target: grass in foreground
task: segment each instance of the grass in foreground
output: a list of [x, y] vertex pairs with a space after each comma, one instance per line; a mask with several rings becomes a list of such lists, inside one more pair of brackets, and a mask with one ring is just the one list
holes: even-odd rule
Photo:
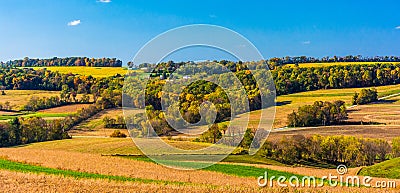
[[400, 158], [396, 158], [389, 160], [376, 164], [375, 165], [363, 168], [359, 173], [359, 175], [375, 177], [388, 178], [396, 179], [400, 179]]
[[66, 177], [73, 177], [79, 179], [104, 179], [118, 181], [123, 181], [147, 183], [170, 184], [176, 184], [181, 185], [190, 184], [183, 182], [177, 182], [161, 180], [146, 179], [138, 178], [133, 178], [121, 176], [107, 175], [84, 172], [81, 172], [69, 170], [63, 170], [32, 165], [16, 162], [0, 159], [0, 169], [10, 170], [11, 171], [24, 172], [40, 174], [40, 173], [52, 175], [60, 175]]
[[229, 155], [229, 156], [225, 158], [222, 162], [236, 163], [255, 164], [275, 165], [280, 166], [285, 166], [285, 164], [283, 164], [277, 161], [265, 158], [256, 155], [250, 156], [252, 155]]
[[[45, 167], [33, 165], [1, 159], [0, 160], [0, 169], [19, 172], [30, 173], [42, 174], [53, 175], [58, 175], [66, 177], [73, 177], [79, 179], [103, 179], [126, 182], [156, 183], [159, 184], [172, 184], [183, 185], [192, 184], [192, 183], [172, 181], [160, 180], [138, 178], [134, 178], [122, 176], [107, 175], [101, 174], [74, 171], [70, 170], [64, 170]], [[252, 177], [256, 178], [263, 174], [267, 171], [269, 176], [284, 176], [288, 178], [292, 176], [296, 176], [300, 179], [304, 176], [300, 175], [296, 175], [291, 173], [272, 170], [264, 168], [259, 168], [251, 166], [246, 166], [226, 164], [216, 164], [204, 169], [204, 170], [208, 171], [212, 171], [241, 177]]]
[[[257, 178], [267, 172], [269, 176], [284, 176], [288, 178], [292, 176], [297, 176], [300, 180], [303, 176], [304, 175], [299, 175], [287, 172], [278, 171], [265, 168], [261, 168], [252, 166], [237, 165], [233, 164], [220, 164], [218, 163], [202, 169], [203, 170], [217, 172], [225, 174], [237, 176], [242, 177], [252, 177]], [[143, 156], [125, 156], [126, 158], [133, 159], [139, 161], [151, 162], [155, 163], [154, 161], [147, 157]], [[178, 166], [183, 167], [197, 166], [198, 163], [192, 162], [186, 162], [181, 164], [177, 163], [174, 165]], [[235, 157], [235, 158], [226, 158], [233, 162], [233, 159], [237, 158], [239, 157]], [[168, 162], [166, 162], [166, 164], [171, 165], [174, 163]], [[254, 164], [254, 162], [248, 161], [248, 163]], [[235, 162], [238, 163], [244, 163], [243, 161], [241, 162]], [[252, 156], [247, 156], [250, 157]], [[282, 165], [284, 164], [279, 164]]]

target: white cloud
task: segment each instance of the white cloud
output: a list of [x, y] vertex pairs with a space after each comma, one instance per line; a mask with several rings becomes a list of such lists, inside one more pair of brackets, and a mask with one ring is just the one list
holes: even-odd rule
[[110, 0], [99, 0], [96, 2], [105, 3], [110, 3], [112, 1]]
[[75, 20], [70, 22], [69, 21], [68, 26], [76, 26], [80, 24], [81, 22], [81, 20]]
[[214, 14], [210, 14], [209, 17], [212, 18], [216, 18], [218, 17]]
[[301, 42], [303, 45], [307, 45], [311, 44], [311, 41], [305, 41]]
[[395, 29], [400, 29], [400, 26], [396, 26], [398, 27], [395, 27]]

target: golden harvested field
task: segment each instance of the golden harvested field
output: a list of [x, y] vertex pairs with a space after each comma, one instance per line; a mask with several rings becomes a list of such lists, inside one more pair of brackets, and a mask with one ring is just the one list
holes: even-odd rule
[[[353, 96], [355, 92], [360, 92], [362, 88], [350, 88], [346, 89], [333, 89], [304, 92], [287, 95], [278, 96], [277, 99], [276, 116], [275, 114], [274, 128], [280, 128], [286, 126], [287, 119], [287, 115], [293, 111], [293, 110], [297, 111], [298, 107], [309, 104], [312, 104], [316, 101], [329, 101], [342, 100], [346, 102], [347, 106], [351, 106], [351, 101]], [[379, 97], [387, 96], [396, 93], [400, 93], [400, 85], [391, 85], [389, 86], [384, 86], [374, 87], [377, 89]], [[255, 111], [251, 113], [256, 119], [260, 111]]]
[[[299, 67], [309, 68], [312, 67], [324, 67], [338, 65], [344, 66], [347, 65], [352, 65], [369, 64], [389, 64], [394, 63], [392, 64], [397, 64], [400, 62], [334, 62], [332, 63], [303, 63], [299, 64]], [[288, 66], [293, 67], [296, 65], [294, 64], [288, 64]]]
[[[287, 115], [293, 111], [297, 111], [298, 108], [304, 105], [312, 105], [316, 101], [328, 101], [332, 102], [336, 100], [342, 100], [346, 102], [346, 106], [351, 106], [352, 98], [355, 92], [359, 92], [364, 88], [349, 88], [345, 89], [332, 89], [322, 90], [303, 92], [293, 94], [277, 96], [276, 103], [276, 111], [275, 116], [273, 122], [273, 129], [277, 129], [285, 127], [287, 124]], [[372, 88], [376, 88], [378, 92], [378, 97], [382, 97], [387, 96], [394, 94], [400, 93], [400, 85], [390, 85], [388, 86], [370, 87]], [[261, 115], [262, 110], [251, 111], [249, 117], [249, 127], [254, 128], [258, 126]], [[268, 124], [265, 124], [270, 121], [271, 121], [272, 117], [264, 117], [264, 121], [265, 123], [260, 125], [260, 128], [267, 128]], [[239, 116], [239, 118], [234, 119], [240, 121], [245, 122], [245, 116]], [[274, 110], [268, 109], [266, 112], [270, 113]], [[349, 114], [350, 119], [352, 120], [352, 111]], [[395, 98], [391, 98], [387, 100], [398, 100]], [[369, 114], [374, 111], [368, 112], [365, 114]], [[388, 109], [391, 104], [390, 104], [387, 105]], [[400, 102], [397, 103], [400, 105]]]
[[[256, 187], [252, 188], [224, 186], [212, 186], [193, 184], [180, 185], [147, 183], [131, 182], [117, 182], [108, 180], [80, 179], [50, 175], [22, 173], [0, 170], [0, 178], [2, 187], [10, 192], [164, 192], [168, 193], [185, 192], [214, 192], [218, 193], [233, 192], [255, 192], [278, 193], [288, 192], [305, 193], [323, 193], [328, 192], [337, 193], [348, 192], [361, 193], [368, 192], [371, 190], [364, 188], [330, 188], [326, 187], [318, 188], [279, 188], [275, 186], [274, 188], [260, 188]], [[394, 192], [398, 190], [386, 190], [374, 189], [374, 192]]]
[[[4, 170], [0, 170], [0, 185], [2, 189], [11, 192], [140, 192], [145, 190], [149, 192], [206, 192], [212, 189], [211, 187], [191, 185], [168, 185], [151, 183], [129, 182], [119, 182], [107, 180], [96, 179], [77, 179], [70, 177], [66, 177], [51, 175], [37, 174], [13, 172]], [[228, 188], [221, 188], [221, 193], [230, 189]]]
[[75, 113], [79, 110], [83, 108], [87, 108], [90, 104], [73, 104], [71, 105], [67, 105], [59, 107], [52, 108], [41, 110], [37, 111], [39, 112], [46, 113]]
[[[53, 91], [33, 90], [6, 90], [6, 95], [0, 95], [0, 103], [4, 103], [8, 101], [13, 106], [12, 110], [20, 110], [22, 106], [23, 106], [28, 102], [31, 97], [39, 97], [37, 98], [56, 96], [60, 96], [60, 92], [58, 91]], [[82, 94], [78, 94], [76, 99], [80, 99], [82, 96]]]
[[359, 122], [361, 121], [366, 122], [370, 122], [383, 123], [387, 125], [400, 125], [400, 95], [389, 99], [370, 104], [357, 106], [349, 111], [349, 121], [355, 121]]
[[[131, 138], [117, 138], [95, 137], [88, 137], [83, 136], [79, 137], [74, 137], [71, 139], [62, 140], [36, 143], [28, 145], [24, 148], [28, 149], [47, 150], [62, 150], [66, 151], [83, 153], [100, 154], [106, 155], [117, 154], [131, 154], [138, 155], [142, 154], [140, 150], [136, 147]], [[168, 144], [181, 149], [199, 149], [204, 148], [209, 146], [211, 144], [205, 143], [194, 142], [184, 141], [173, 141], [165, 140]]]
[[19, 110], [22, 106], [26, 104], [29, 99], [34, 96], [39, 98], [44, 97], [59, 96], [60, 91], [51, 91], [33, 90], [6, 90], [6, 95], [0, 95], [0, 101], [1, 103], [10, 102], [13, 107], [14, 110]]
[[19, 113], [14, 112], [4, 111], [0, 111], [0, 116], [3, 115], [8, 115], [9, 116], [10, 115], [14, 115]]
[[[98, 139], [89, 139], [83, 144], [81, 139], [68, 140], [48, 142], [33, 144], [21, 147], [5, 148], [0, 148], [0, 156], [10, 160], [52, 168], [108, 175], [114, 175], [142, 179], [164, 180], [168, 182], [184, 182], [185, 184], [176, 185], [172, 184], [140, 182], [122, 182], [110, 180], [90, 179], [78, 179], [67, 177], [63, 177], [56, 175], [49, 175], [26, 173], [13, 172], [4, 170], [0, 170], [0, 184], [9, 190], [33, 192], [40, 191], [64, 191], [68, 190], [73, 191], [89, 191], [98, 190], [103, 192], [107, 190], [111, 192], [118, 191], [130, 191], [171, 192], [175, 191], [182, 192], [322, 192], [370, 192], [371, 189], [363, 188], [328, 187], [316, 188], [279, 188], [275, 182], [273, 188], [258, 188], [256, 178], [252, 177], [240, 177], [214, 172], [197, 170], [193, 171], [176, 170], [164, 167], [153, 163], [133, 160], [118, 157], [102, 156], [97, 152], [84, 152], [71, 148], [71, 145], [89, 147], [96, 144], [98, 145], [105, 142]], [[267, 168], [307, 175], [311, 175], [319, 177], [332, 173], [335, 176], [336, 170], [326, 169], [306, 168], [263, 165], [250, 165], [256, 167]], [[395, 192], [399, 189], [373, 189], [374, 192]], [[359, 168], [349, 169], [349, 175], [355, 174]], [[63, 141], [72, 141], [77, 140], [69, 146]], [[103, 147], [97, 146], [94, 148], [101, 148]], [[89, 145], [89, 140], [92, 145]]]
[[[291, 192], [302, 193], [327, 193], [325, 192], [340, 193], [346, 192], [363, 193], [370, 192], [372, 189], [362, 188], [344, 188], [346, 187], [334, 188], [325, 187], [319, 188], [279, 188], [275, 186], [274, 188], [260, 188], [256, 187], [252, 188], [224, 186], [210, 186], [194, 184], [190, 184], [180, 185], [147, 183], [131, 182], [119, 182], [107, 180], [93, 179], [77, 179], [69, 177], [65, 177], [50, 175], [23, 173], [0, 170], [0, 185], [9, 192], [164, 192], [168, 193], [185, 192], [214, 192], [218, 193], [233, 192], [248, 192], [287, 193]], [[383, 192], [387, 193], [396, 192], [399, 190], [373, 189], [372, 191], [379, 193]]]
[[127, 73], [127, 68], [123, 67], [93, 67], [73, 66], [62, 66], [60, 67], [33, 67], [33, 69], [40, 69], [45, 68], [51, 71], [58, 71], [59, 73], [66, 74], [70, 74], [68, 73], [83, 75], [89, 76], [90, 75], [94, 77], [104, 77], [113, 76], [119, 74], [123, 76]]
[[0, 150], [0, 156], [5, 157], [10, 160], [39, 165], [46, 167], [61, 169], [109, 175], [116, 175], [137, 178], [163, 180], [177, 182], [186, 182], [222, 186], [226, 185], [240, 187], [256, 187], [257, 185], [254, 178], [248, 178], [232, 176], [220, 173], [207, 171], [193, 171], [177, 170], [165, 167], [154, 163], [139, 161], [118, 157], [102, 156], [98, 154], [81, 153], [58, 150], [26, 149], [24, 148], [4, 148]]
[[303, 135], [307, 136], [318, 135], [328, 136], [337, 135], [345, 135], [359, 137], [371, 138], [384, 139], [390, 141], [394, 138], [400, 136], [400, 127], [396, 126], [374, 125], [343, 125], [341, 126], [331, 126], [311, 127], [305, 128], [285, 129], [273, 130], [268, 137], [268, 140], [280, 140], [284, 136]]

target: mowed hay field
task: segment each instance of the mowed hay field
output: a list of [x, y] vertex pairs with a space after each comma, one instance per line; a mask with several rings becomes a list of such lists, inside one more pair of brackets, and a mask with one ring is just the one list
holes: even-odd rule
[[31, 97], [36, 97], [40, 98], [45, 97], [57, 96], [61, 95], [59, 91], [51, 91], [33, 90], [7, 90], [5, 91], [6, 95], [0, 95], [0, 103], [4, 103], [8, 101], [12, 105], [14, 110], [20, 110], [20, 108], [28, 102]]
[[[60, 96], [60, 91], [54, 91], [34, 90], [7, 90], [5, 91], [6, 95], [0, 95], [0, 103], [4, 103], [8, 101], [13, 106], [12, 110], [19, 110], [33, 97], [41, 98], [46, 97], [48, 98], [54, 96]], [[80, 99], [82, 96], [82, 94], [78, 94], [76, 99]], [[92, 98], [89, 100], [93, 100], [91, 95], [88, 95]]]
[[54, 71], [58, 71], [59, 73], [66, 74], [70, 74], [68, 73], [83, 75], [89, 76], [90, 75], [94, 77], [106, 77], [113, 76], [119, 74], [123, 76], [128, 72], [126, 71], [128, 71], [126, 67], [95, 67], [75, 66], [62, 66], [58, 67], [33, 67], [34, 70], [39, 69], [46, 68], [47, 70]]
[[87, 108], [90, 104], [70, 104], [72, 105], [68, 105], [57, 107], [41, 110], [37, 111], [39, 112], [44, 113], [75, 113], [79, 110], [83, 108]]

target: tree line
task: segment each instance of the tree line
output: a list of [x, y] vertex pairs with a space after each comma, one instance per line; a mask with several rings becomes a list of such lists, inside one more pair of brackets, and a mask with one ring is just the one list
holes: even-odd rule
[[[300, 92], [324, 89], [332, 89], [377, 86], [395, 84], [400, 84], [400, 64], [393, 63], [377, 64], [335, 65], [331, 66], [306, 68], [285, 66], [279, 67], [271, 71], [272, 77], [268, 77], [266, 72], [268, 67], [267, 63], [261, 61], [257, 62], [235, 62], [221, 60], [223, 61], [214, 61], [224, 66], [237, 77], [245, 89], [249, 103], [250, 110], [258, 110], [263, 106], [260, 93], [260, 88], [255, 80], [263, 79], [267, 81], [262, 82], [264, 89], [264, 93], [276, 94], [276, 96]], [[189, 75], [194, 79], [204, 76], [204, 72], [211, 74], [215, 73], [218, 80], [222, 82], [233, 82], [219, 66], [208, 62], [203, 62], [205, 65], [188, 62], [175, 63], [170, 61], [159, 64], [152, 73], [156, 74], [154, 77], [149, 79], [146, 85], [140, 85], [133, 79], [126, 82], [127, 94], [131, 96], [138, 96], [142, 90], [146, 89], [146, 94], [145, 98], [132, 97], [132, 101], [126, 101], [134, 107], [152, 106], [146, 109], [151, 111], [150, 116], [154, 124], [160, 127], [159, 133], [168, 133], [171, 129], [165, 120], [161, 107], [161, 98], [163, 96], [163, 90], [166, 80], [156, 75], [161, 74], [166, 74], [175, 72], [179, 75]], [[207, 81], [196, 81], [187, 86], [181, 95], [174, 98], [180, 101], [180, 113], [186, 121], [193, 123], [200, 120], [200, 116], [199, 105], [206, 100], [211, 101], [217, 109], [217, 122], [230, 118], [231, 111], [238, 112], [245, 109], [243, 104], [238, 105], [241, 109], [232, 109], [231, 101], [227, 100], [227, 93], [220, 87]], [[292, 113], [289, 118], [289, 126], [301, 126], [324, 125], [336, 124], [346, 119], [344, 103], [319, 102], [316, 106], [309, 106], [303, 107], [296, 113]], [[268, 81], [273, 79], [275, 84], [275, 88], [271, 88]], [[250, 69], [256, 69], [255, 73], [250, 73]], [[180, 81], [175, 76], [172, 81]], [[181, 72], [179, 68], [185, 66]], [[235, 101], [233, 102], [242, 103], [242, 101]], [[166, 100], [172, 100], [171, 97]]]
[[20, 109], [23, 111], [36, 111], [44, 109], [52, 108], [71, 104], [88, 104], [90, 101], [90, 96], [86, 94], [84, 94], [81, 98], [80, 100], [75, 100], [75, 102], [71, 102], [67, 100], [63, 100], [58, 97], [59, 96], [44, 97], [40, 98], [35, 96], [31, 97], [27, 103]]
[[25, 144], [36, 142], [65, 139], [70, 137], [65, 131], [65, 126], [62, 120], [54, 120], [49, 122], [41, 118], [37, 117], [32, 117], [30, 118], [15, 118], [7, 124], [0, 124], [0, 147], [12, 146], [16, 145]]
[[[350, 55], [346, 56], [327, 56], [319, 58], [314, 57], [302, 56], [296, 56], [274, 57], [264, 60], [256, 62], [259, 63], [264, 63], [268, 65], [270, 69], [274, 69], [278, 66], [282, 66], [288, 64], [312, 63], [324, 63], [347, 62], [375, 62], [379, 63], [384, 62], [400, 62], [400, 56], [379, 56], [367, 57], [360, 55]], [[163, 62], [158, 65], [166, 66], [168, 67], [167, 71], [173, 71], [172, 69], [176, 67], [175, 64], [181, 65], [186, 62], [175, 63], [172, 61], [167, 62]], [[141, 68], [147, 68], [145, 67], [153, 68], [158, 66], [154, 64], [146, 63], [140, 64], [136, 66], [131, 62], [128, 62], [128, 66], [132, 67]], [[185, 63], [194, 63], [192, 60]], [[219, 62], [214, 60], [213, 62]], [[248, 63], [254, 63], [253, 61]]]
[[272, 71], [272, 73], [275, 83], [277, 95], [282, 95], [300, 92], [324, 89], [336, 89], [345, 88], [366, 87], [399, 84], [400, 82], [400, 63], [388, 63], [386, 64], [370, 64], [348, 65], [338, 65], [322, 67], [315, 67], [305, 68], [295, 67], [291, 68], [286, 66], [280, 67]]
[[350, 55], [346, 56], [328, 56], [319, 58], [303, 56], [294, 56], [296, 57], [286, 56], [281, 58], [277, 57], [271, 58], [267, 61], [270, 66], [279, 66], [287, 64], [311, 63], [324, 63], [345, 62], [400, 62], [400, 57], [396, 56], [380, 56], [368, 57], [364, 57], [360, 55], [352, 56], [354, 55]]
[[378, 94], [376, 89], [362, 89], [360, 93], [357, 93], [357, 92], [353, 95], [352, 104], [355, 105], [360, 105], [367, 104], [373, 102], [378, 101]]
[[8, 123], [0, 124], [0, 145], [1, 147], [32, 143], [37, 142], [70, 138], [67, 132], [80, 123], [105, 109], [119, 107], [121, 107], [121, 93], [117, 90], [106, 89], [103, 93], [102, 97], [94, 103], [85, 108], [78, 110], [76, 114], [69, 115], [63, 119], [49, 120], [45, 120], [39, 117], [24, 118], [22, 117], [14, 119]]
[[102, 120], [105, 128], [113, 128], [122, 129], [126, 129], [126, 126], [125, 121], [123, 116], [117, 116], [116, 118], [112, 118], [108, 116], [105, 116]]
[[365, 166], [372, 165], [377, 162], [380, 162], [398, 155], [398, 150], [392, 152], [392, 148], [387, 141], [380, 139], [357, 138], [352, 136], [325, 136], [315, 135], [306, 137], [302, 135], [296, 135], [291, 137], [284, 137], [280, 140], [276, 141], [268, 141], [265, 143], [260, 151], [261, 155], [265, 157], [274, 159], [287, 164], [292, 164], [301, 163], [305, 161], [310, 162], [323, 162], [331, 164], [344, 164], [348, 166]]
[[99, 58], [77, 57], [72, 57], [62, 58], [54, 57], [50, 59], [33, 59], [26, 57], [24, 59], [14, 60], [13, 61], [1, 62], [0, 65], [3, 67], [40, 67], [63, 66], [75, 66], [98, 67], [121, 67], [122, 65], [122, 61], [115, 58]]
[[[274, 67], [271, 71], [276, 88], [277, 95], [282, 95], [300, 92], [323, 89], [351, 88], [358, 87], [365, 87], [400, 84], [400, 62], [398, 57], [376, 57], [378, 58], [361, 60], [359, 61], [374, 61], [379, 62], [388, 61], [393, 63], [360, 64], [346, 65], [336, 65], [319, 67], [279, 66]], [[212, 62], [202, 62], [198, 63], [190, 62], [183, 62], [175, 63], [170, 61], [160, 63], [156, 65], [147, 64], [142, 66], [151, 66], [154, 68], [152, 73], [154, 78], [175, 72], [178, 74], [196, 74], [200, 72], [206, 72], [215, 73], [222, 72], [219, 66], [213, 65]], [[247, 62], [235, 62], [222, 60], [220, 61], [212, 61], [226, 67], [231, 71], [235, 73], [249, 70], [262, 70], [271, 69], [267, 61]], [[182, 71], [178, 70], [181, 66], [187, 67]], [[353, 61], [353, 59], [348, 60]]]
[[11, 111], [13, 107], [13, 105], [8, 101], [7, 101], [3, 103], [0, 103], [0, 110], [5, 111]]
[[320, 126], [324, 126], [328, 125], [337, 124], [347, 119], [348, 117], [345, 105], [345, 101], [334, 101], [333, 103], [329, 102], [316, 101], [313, 105], [305, 105], [298, 108], [297, 112], [294, 111], [287, 116], [288, 127], [299, 127]]
[[98, 93], [99, 90], [107, 88], [121, 89], [123, 84], [123, 78], [121, 75], [117, 75], [103, 78], [95, 78], [92, 76], [78, 75], [70, 73], [71, 74], [62, 74], [58, 72], [54, 72], [46, 69], [39, 69], [37, 70], [25, 68], [0, 68], [0, 86], [7, 90], [30, 90], [65, 91], [65, 94], [91, 94]]
[[[266, 75], [268, 63], [262, 62], [235, 62], [222, 60], [218, 62], [234, 73], [242, 85], [247, 95], [250, 110], [257, 110], [263, 106], [261, 98], [260, 89], [255, 80], [264, 80], [263, 93], [270, 93], [270, 96], [287, 94], [320, 89], [376, 86], [400, 83], [400, 64], [389, 63], [385, 64], [369, 64], [333, 66], [306, 68], [283, 66], [271, 71], [272, 77]], [[125, 93], [132, 98], [127, 97], [125, 102], [134, 107], [140, 107], [149, 106], [148, 110], [151, 120], [157, 127], [157, 133], [166, 134], [172, 130], [166, 121], [161, 108], [161, 98], [166, 80], [156, 76], [143, 84], [136, 75], [124, 83], [124, 77], [118, 76], [99, 78], [70, 74], [62, 74], [43, 69], [38, 70], [28, 69], [2, 68], [0, 76], [0, 84], [8, 89], [20, 89], [53, 90], [63, 91], [63, 96], [60, 95], [60, 100], [64, 97], [70, 101], [75, 100], [76, 94], [92, 94], [95, 101], [102, 97], [101, 95], [109, 95], [106, 90], [121, 90], [125, 87]], [[196, 122], [200, 116], [198, 108], [206, 99], [213, 102], [217, 110], [217, 121], [228, 119], [232, 110], [236, 114], [245, 112], [245, 102], [241, 100], [227, 101], [227, 92], [207, 81], [197, 81], [188, 86], [181, 96], [174, 96], [167, 100], [180, 100], [180, 113], [188, 122]], [[179, 63], [167, 62], [161, 64], [154, 73], [170, 73], [176, 71], [183, 74], [194, 73], [192, 78], [204, 76], [198, 70], [205, 72], [216, 72], [215, 79], [222, 83], [233, 82], [219, 67], [213, 64], [204, 65], [196, 69], [196, 63]], [[184, 69], [190, 72], [179, 72], [178, 67], [184, 65], [195, 65]], [[143, 90], [147, 92], [143, 98], [137, 98]], [[273, 78], [276, 88], [267, 82]], [[232, 102], [237, 103], [238, 109], [232, 109]], [[336, 119], [330, 119], [318, 124], [332, 124], [328, 121]], [[234, 92], [235, 99], [244, 98]], [[251, 74], [250, 69], [258, 69], [255, 73]]]

